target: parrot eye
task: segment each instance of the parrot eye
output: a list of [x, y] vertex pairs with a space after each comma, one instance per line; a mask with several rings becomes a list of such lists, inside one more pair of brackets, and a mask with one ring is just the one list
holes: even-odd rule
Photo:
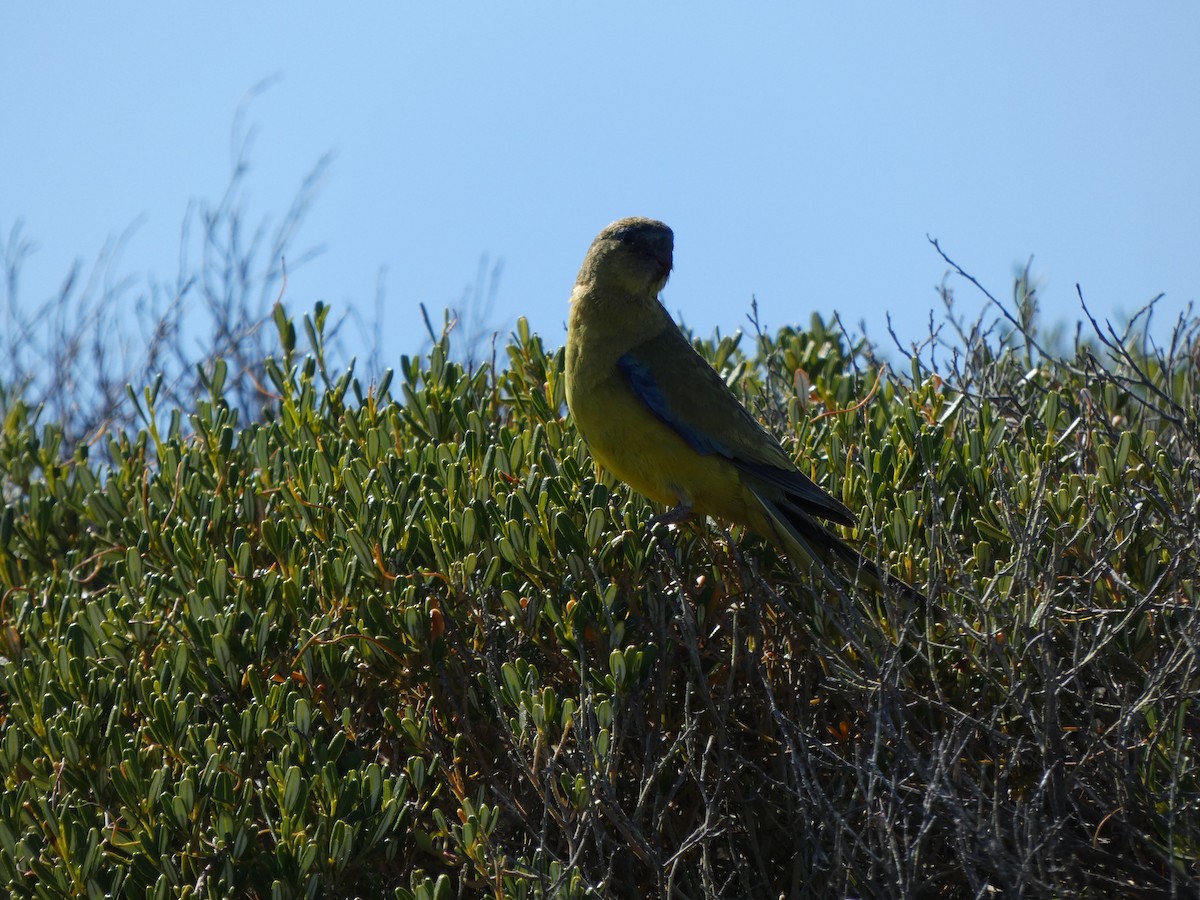
[[647, 228], [643, 225], [637, 224], [632, 224], [622, 227], [614, 232], [613, 237], [622, 242], [635, 242], [646, 237]]

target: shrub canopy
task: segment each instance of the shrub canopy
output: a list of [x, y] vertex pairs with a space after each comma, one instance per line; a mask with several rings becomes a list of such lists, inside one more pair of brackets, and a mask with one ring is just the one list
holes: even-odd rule
[[305, 323], [311, 352], [298, 354], [294, 324], [277, 308], [280, 351], [265, 363], [266, 415], [247, 423], [225, 397], [226, 364], [212, 366], [193, 408], [159, 408], [156, 384], [131, 397], [144, 426], [67, 448], [59, 425], [8, 395], [0, 441], [0, 778], [0, 879], [15, 896], [671, 896], [817, 897], [980, 896], [993, 889], [1024, 896], [1189, 895], [1200, 889], [1197, 759], [1200, 353], [1196, 323], [1184, 322], [1164, 351], [1139, 334], [1102, 332], [1060, 353], [1044, 350], [1027, 320], [1001, 335], [966, 329], [936, 370], [914, 358], [903, 378], [884, 369], [872, 348], [815, 317], [809, 328], [695, 342], [816, 480], [862, 516], [850, 540], [937, 601], [927, 614], [863, 590], [839, 595], [756, 538], [708, 521], [677, 529], [647, 525], [656, 510], [596, 469], [564, 412], [562, 358], [520, 323], [503, 366], [455, 363], [449, 336], [372, 387], [326, 368], [325, 307]]

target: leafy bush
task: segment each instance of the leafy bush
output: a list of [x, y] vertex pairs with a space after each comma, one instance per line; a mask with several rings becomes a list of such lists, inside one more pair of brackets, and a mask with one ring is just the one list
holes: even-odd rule
[[143, 426], [109, 433], [100, 465], [85, 443], [64, 446], [62, 426], [10, 397], [0, 445], [5, 510], [0, 525], [0, 878], [14, 896], [279, 897], [623, 896], [882, 897], [1192, 895], [1200, 886], [1197, 762], [1197, 580], [1200, 345], [1197, 322], [1183, 322], [1165, 351], [1137, 333], [1096, 335], [1060, 355], [1040, 347], [1032, 317], [1013, 317], [1006, 334], [963, 326], [939, 375], [914, 358], [909, 380], [886, 373], [871, 347], [814, 318], [810, 329], [696, 342], [819, 480], [863, 515], [856, 541], [937, 600], [928, 613], [865, 594], [848, 603], [740, 528], [647, 526], [652, 507], [596, 470], [563, 410], [562, 358], [520, 323], [502, 368], [456, 364], [448, 336], [372, 388], [328, 369], [324, 347], [327, 307], [304, 320], [312, 353], [298, 354], [294, 325], [278, 307], [279, 355], [262, 363], [267, 398], [253, 423], [227, 395], [228, 366], [213, 364], [193, 408], [162, 404], [159, 383], [132, 397]]

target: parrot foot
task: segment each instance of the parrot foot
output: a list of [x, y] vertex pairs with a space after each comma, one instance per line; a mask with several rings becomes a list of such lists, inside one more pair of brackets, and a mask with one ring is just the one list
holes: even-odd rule
[[662, 524], [667, 525], [678, 525], [683, 524], [689, 521], [693, 518], [693, 512], [690, 506], [682, 504], [667, 512], [653, 517], [648, 521], [648, 525]]

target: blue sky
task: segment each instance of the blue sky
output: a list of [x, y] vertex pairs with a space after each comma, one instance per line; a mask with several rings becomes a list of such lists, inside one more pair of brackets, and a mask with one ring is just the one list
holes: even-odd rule
[[[742, 328], [753, 296], [771, 327], [832, 313], [884, 340], [888, 312], [906, 340], [922, 335], [946, 267], [926, 241], [928, 233], [998, 297], [1009, 298], [1014, 269], [1032, 255], [1050, 319], [1078, 319], [1075, 282], [1098, 313], [1118, 318], [1163, 291], [1170, 315], [1200, 295], [1200, 3], [811, 4], [503, 4], [212, 4], [6, 4], [0, 14], [0, 232], [19, 221], [39, 249], [25, 266], [20, 292], [27, 304], [54, 294], [73, 257], [93, 258], [107, 238], [140, 221], [119, 266], [123, 274], [171, 279], [177, 262], [180, 223], [190, 200], [217, 200], [228, 179], [233, 114], [254, 85], [277, 76], [246, 113], [258, 130], [249, 185], [254, 213], [282, 215], [306, 171], [328, 150], [336, 154], [329, 177], [296, 246], [325, 245], [323, 255], [290, 274], [287, 301], [294, 311], [320, 301], [372, 310], [380, 268], [386, 268], [383, 334], [392, 361], [423, 343], [416, 305], [455, 306], [477, 277], [481, 258], [504, 262], [491, 323], [505, 332], [524, 314], [552, 346], [563, 342], [568, 292], [589, 240], [607, 222], [632, 213], [662, 218], [676, 231], [676, 269], [663, 300], [700, 334]], [[957, 292], [966, 311], [979, 311], [983, 299], [964, 285]]]

